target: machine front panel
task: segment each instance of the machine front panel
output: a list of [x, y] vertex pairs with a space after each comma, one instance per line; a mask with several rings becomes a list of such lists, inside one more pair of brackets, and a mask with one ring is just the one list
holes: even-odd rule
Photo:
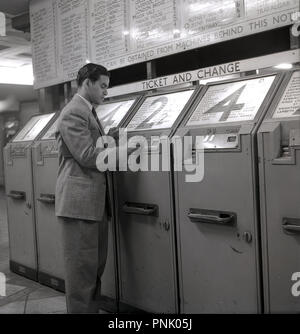
[[[126, 126], [130, 140], [133, 141], [140, 136], [144, 137], [148, 144], [148, 148], [142, 147], [140, 153], [136, 153], [136, 159], [142, 161], [144, 157], [148, 158], [147, 162], [140, 168], [147, 167], [142, 171], [133, 172], [132, 168], [134, 163], [129, 160], [129, 171], [121, 172], [117, 175], [118, 230], [120, 269], [120, 298], [121, 302], [149, 312], [170, 313], [176, 313], [178, 306], [175, 249], [175, 232], [174, 228], [171, 175], [169, 171], [162, 171], [161, 167], [154, 171], [150, 169], [152, 160], [162, 158], [159, 143], [162, 136], [165, 143], [166, 138], [162, 134], [169, 134], [172, 129], [189, 104], [196, 89], [189, 89], [164, 93], [158, 93], [145, 97]], [[166, 165], [170, 164], [170, 157], [169, 142], [163, 158], [167, 160]]]
[[55, 215], [55, 183], [58, 166], [58, 161], [57, 157], [43, 157], [43, 164], [36, 164], [39, 160], [39, 146], [38, 149], [33, 148], [33, 165], [35, 188], [35, 194], [37, 239], [39, 259], [39, 271], [45, 274], [53, 275], [55, 277], [62, 279], [64, 278], [63, 263], [63, 255], [61, 241], [61, 227]]
[[[187, 313], [256, 313], [258, 309], [258, 287], [256, 265], [256, 249], [257, 243], [255, 225], [255, 209], [253, 201], [253, 181], [251, 177], [251, 157], [247, 153], [247, 149], [251, 148], [251, 139], [248, 135], [242, 142], [245, 152], [238, 154], [220, 152], [212, 153], [205, 157], [205, 173], [202, 182], [186, 182], [186, 174], [182, 172], [175, 173], [177, 180], [175, 189], [176, 197], [176, 209], [179, 228], [181, 259], [181, 266], [182, 312]], [[229, 217], [233, 214], [232, 219], [227, 221], [221, 217]], [[194, 220], [192, 213], [197, 213]]]
[[132, 306], [151, 312], [160, 313], [176, 313], [176, 294], [173, 239], [174, 227], [170, 218], [171, 197], [168, 173], [144, 172], [127, 172], [119, 173], [118, 180], [119, 194], [118, 198], [119, 208], [119, 235], [120, 285], [121, 301]]
[[32, 170], [30, 148], [26, 149], [26, 158], [20, 158], [14, 159], [12, 165], [7, 164], [7, 158], [9, 147], [5, 147], [5, 175], [8, 217], [8, 223], [10, 242], [10, 260], [36, 270], [37, 265], [36, 260], [35, 237], [34, 214], [33, 192], [32, 183]]
[[[34, 189], [32, 175], [32, 160], [31, 147], [34, 141], [47, 125], [55, 114], [53, 113], [33, 116], [20, 131], [14, 139], [5, 147], [5, 168], [6, 190], [8, 214], [11, 261], [15, 264], [13, 268], [19, 271], [18, 268], [24, 266], [31, 270], [37, 271], [36, 229], [35, 221]], [[27, 275], [26, 270], [20, 270], [21, 274]]]
[[300, 240], [300, 207], [299, 203], [300, 193], [300, 77], [300, 70], [291, 73], [282, 85], [278, 94], [280, 98], [271, 106], [268, 118], [262, 124], [259, 131], [258, 142], [260, 161], [259, 169], [260, 173], [261, 207], [262, 240], [263, 248], [264, 282], [265, 308], [268, 313], [300, 313], [300, 254], [299, 250]]
[[[185, 170], [175, 172], [175, 202], [178, 231], [180, 286], [183, 313], [260, 313], [259, 255], [257, 195], [255, 167], [256, 157], [254, 141], [255, 135], [255, 125], [267, 111], [267, 106], [277, 84], [276, 75], [269, 75], [211, 84], [195, 103], [175, 134], [184, 139], [185, 135], [193, 137], [193, 144], [191, 152], [196, 165], [203, 171], [203, 178], [194, 182], [187, 181]], [[202, 143], [199, 147], [195, 144], [197, 136]]]

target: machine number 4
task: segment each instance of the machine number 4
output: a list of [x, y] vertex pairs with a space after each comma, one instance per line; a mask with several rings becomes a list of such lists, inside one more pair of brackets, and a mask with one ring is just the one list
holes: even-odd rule
[[237, 102], [240, 96], [244, 90], [246, 86], [247, 85], [245, 85], [240, 88], [227, 97], [211, 108], [207, 111], [206, 110], [205, 114], [210, 113], [218, 113], [222, 112], [222, 115], [219, 121], [221, 122], [226, 121], [229, 117], [232, 111], [242, 110], [244, 106], [244, 104], [238, 104]]

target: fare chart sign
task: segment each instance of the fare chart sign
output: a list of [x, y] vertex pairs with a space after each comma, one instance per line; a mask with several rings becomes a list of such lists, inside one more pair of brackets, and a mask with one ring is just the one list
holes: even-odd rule
[[298, 72], [294, 72], [290, 80], [280, 101], [273, 115], [273, 118], [282, 118], [299, 117], [300, 115], [300, 71], [296, 71]]
[[75, 79], [78, 69], [88, 61], [102, 64], [110, 70], [138, 63], [200, 47], [284, 26], [293, 24], [293, 15], [299, 11], [299, 0], [113, 0], [30, 0], [30, 16], [34, 74], [35, 80], [34, 85], [36, 89]]

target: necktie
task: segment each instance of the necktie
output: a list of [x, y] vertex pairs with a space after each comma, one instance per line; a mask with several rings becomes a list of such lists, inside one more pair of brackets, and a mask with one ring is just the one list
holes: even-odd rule
[[[105, 201], [106, 213], [108, 217], [112, 217], [112, 212], [111, 205], [110, 197], [109, 193], [110, 193], [109, 187], [110, 189], [109, 177], [108, 173], [105, 173], [106, 177], [106, 199]], [[101, 134], [102, 136], [106, 134], [105, 133], [101, 123], [100, 122], [95, 109], [93, 106], [92, 111], [92, 113], [100, 129]]]
[[92, 111], [92, 113], [101, 131], [102, 136], [103, 135], [105, 134], [104, 131], [104, 130], [101, 123], [100, 122], [95, 109], [93, 106]]

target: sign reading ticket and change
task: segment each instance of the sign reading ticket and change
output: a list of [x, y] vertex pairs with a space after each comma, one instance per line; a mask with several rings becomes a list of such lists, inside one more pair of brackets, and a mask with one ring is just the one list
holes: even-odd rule
[[149, 130], [166, 129], [171, 128], [186, 104], [190, 98], [194, 91], [195, 90], [189, 90], [185, 91], [154, 96], [151, 97], [147, 97], [137, 112], [128, 125], [127, 128], [128, 131], [138, 131]]
[[296, 71], [298, 72], [294, 72], [290, 80], [280, 101], [273, 115], [273, 118], [299, 117], [300, 115], [300, 71]]
[[259, 78], [251, 79], [235, 82], [210, 86], [196, 108], [186, 125], [187, 126], [194, 126], [198, 125], [237, 122], [250, 121], [254, 119], [264, 100], [276, 76], [270, 76]]
[[112, 0], [30, 0], [30, 16], [34, 74], [35, 80], [34, 84], [35, 88], [45, 87], [74, 79], [79, 68], [89, 61], [102, 64], [110, 70], [150, 60], [220, 42], [276, 28], [293, 24], [293, 15], [300, 10], [299, 0]]

